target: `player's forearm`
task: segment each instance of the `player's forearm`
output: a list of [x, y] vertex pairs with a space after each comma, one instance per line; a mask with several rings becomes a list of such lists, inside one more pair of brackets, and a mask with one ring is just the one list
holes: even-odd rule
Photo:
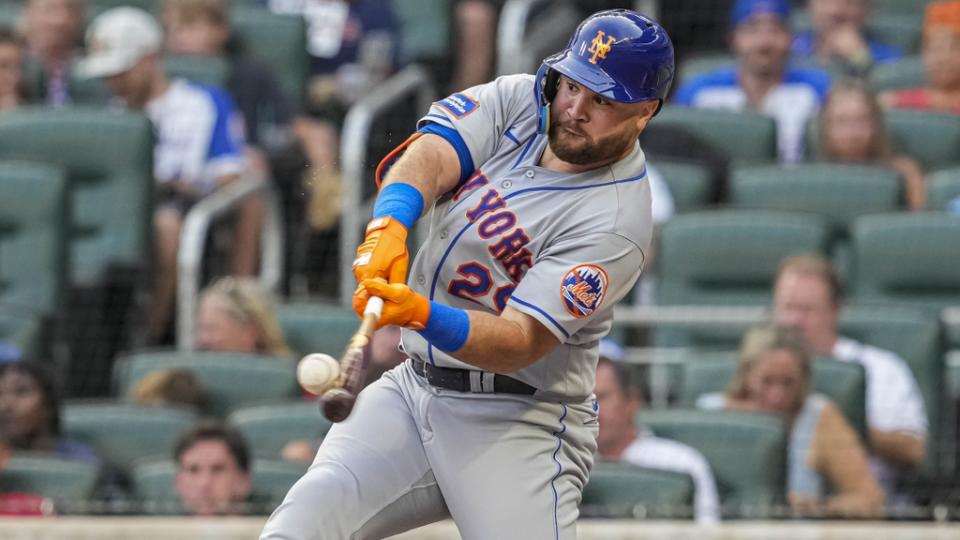
[[520, 321], [478, 311], [468, 310], [470, 325], [470, 331], [464, 346], [452, 355], [462, 361], [485, 371], [506, 374], [528, 367], [542, 357], [557, 344], [555, 338], [538, 334], [535, 329], [527, 327]]
[[924, 441], [909, 433], [894, 431], [883, 431], [872, 429], [870, 433], [871, 445], [874, 453], [883, 458], [898, 464], [911, 466], [919, 464], [923, 460], [925, 453], [925, 445]]

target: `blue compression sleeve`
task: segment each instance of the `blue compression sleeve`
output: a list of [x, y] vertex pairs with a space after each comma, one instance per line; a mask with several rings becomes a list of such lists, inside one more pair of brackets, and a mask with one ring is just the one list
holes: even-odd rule
[[429, 319], [425, 329], [418, 331], [430, 344], [445, 352], [453, 352], [462, 348], [466, 343], [470, 330], [469, 316], [465, 310], [451, 307], [431, 301]]
[[408, 229], [419, 219], [424, 207], [424, 198], [416, 188], [409, 184], [401, 182], [396, 182], [388, 185], [381, 190], [376, 201], [373, 212], [373, 218], [377, 218], [389, 216], [394, 218]]

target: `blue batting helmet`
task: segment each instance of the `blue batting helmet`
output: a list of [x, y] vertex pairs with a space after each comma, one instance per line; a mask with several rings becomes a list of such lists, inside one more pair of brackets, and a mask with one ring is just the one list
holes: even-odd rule
[[599, 12], [585, 19], [577, 28], [564, 49], [544, 60], [536, 75], [535, 91], [538, 107], [540, 132], [546, 132], [549, 119], [549, 105], [555, 95], [559, 74], [564, 75], [596, 93], [614, 101], [631, 103], [659, 98], [661, 106], [674, 77], [674, 52], [672, 43], [664, 28], [652, 19], [631, 10], [617, 9]]

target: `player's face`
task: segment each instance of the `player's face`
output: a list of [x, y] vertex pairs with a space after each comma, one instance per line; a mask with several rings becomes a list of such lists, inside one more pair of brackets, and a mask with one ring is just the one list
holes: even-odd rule
[[656, 100], [630, 104], [614, 102], [561, 75], [556, 96], [551, 105], [551, 120], [548, 134], [550, 147], [554, 154], [567, 163], [583, 166], [600, 166], [619, 160], [632, 150], [640, 133], [656, 109]]
[[772, 76], [780, 73], [785, 67], [789, 54], [792, 37], [790, 30], [783, 21], [773, 14], [757, 14], [738, 26], [733, 35], [733, 48], [740, 62], [741, 69], [749, 73], [760, 76]]
[[829, 354], [836, 340], [836, 329], [838, 314], [838, 308], [831, 297], [829, 285], [818, 276], [788, 270], [782, 273], [774, 287], [774, 316], [777, 322], [797, 329], [803, 336], [814, 350], [822, 354]]
[[923, 51], [922, 55], [928, 82], [934, 88], [945, 90], [960, 90], [960, 33], [948, 29], [934, 28], [925, 32]]
[[877, 129], [870, 105], [859, 91], [848, 91], [842, 90], [836, 92], [831, 96], [823, 115], [825, 139], [824, 143], [839, 160], [851, 162], [860, 162], [867, 161], [870, 157], [872, 143], [877, 134]]
[[798, 358], [790, 351], [779, 349], [775, 349], [767, 352], [756, 362], [747, 377], [747, 384], [750, 400], [759, 410], [791, 416], [795, 414], [799, 409], [805, 396], [803, 394], [806, 387], [806, 378], [802, 365], [802, 360]]
[[240, 468], [224, 443], [218, 440], [201, 440], [185, 451], [181, 457], [175, 483], [177, 492], [185, 508], [193, 515], [222, 515], [236, 512], [238, 503], [242, 502], [250, 493], [251, 485], [250, 475]]
[[202, 350], [227, 352], [254, 353], [258, 351], [258, 333], [255, 325], [248, 321], [240, 320], [231, 310], [225, 299], [215, 294], [207, 294], [202, 298], [198, 312], [197, 346]]
[[837, 27], [853, 25], [859, 27], [863, 25], [868, 13], [868, 8], [866, 0], [810, 0], [809, 8], [812, 25], [819, 31], [829, 31]]
[[617, 381], [617, 376], [613, 367], [605, 362], [599, 364], [597, 370], [595, 392], [599, 407], [599, 421], [600, 427], [598, 439], [598, 451], [602, 456], [612, 458], [620, 457], [605, 454], [614, 448], [623, 448], [619, 443], [626, 436], [630, 436], [633, 432], [632, 427], [639, 405], [639, 400], [625, 394]]

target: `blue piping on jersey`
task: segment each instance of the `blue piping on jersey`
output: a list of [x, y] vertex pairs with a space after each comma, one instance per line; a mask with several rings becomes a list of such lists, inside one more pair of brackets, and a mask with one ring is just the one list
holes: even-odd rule
[[528, 141], [521, 154], [511, 168], [511, 170], [515, 169], [527, 154], [534, 141], [536, 140], [536, 136], [532, 135], [528, 140]]
[[519, 298], [514, 295], [511, 295], [510, 300], [514, 301], [523, 306], [533, 309], [548, 319], [566, 338], [570, 337], [569, 333], [550, 315], [542, 309], [535, 305]]
[[458, 182], [458, 186], [471, 177], [475, 171], [472, 157], [469, 150], [460, 134], [453, 128], [435, 123], [430, 122], [418, 129], [418, 132], [428, 134], [435, 134], [445, 139], [455, 150], [458, 156], [460, 167], [460, 178]]
[[511, 132], [510, 129], [506, 129], [508, 130], [505, 130], [504, 135], [509, 139], [518, 145], [518, 146], [522, 144]]
[[[548, 191], [559, 191], [580, 190], [601, 187], [645, 179], [647, 172], [645, 166], [639, 175], [625, 179], [612, 181], [600, 184], [594, 184], [582, 186], [566, 187], [556, 187], [542, 186], [529, 188], [510, 193], [503, 197], [504, 200], [508, 200], [520, 194], [541, 190]], [[436, 285], [439, 279], [439, 274], [447, 258], [458, 241], [474, 222], [468, 221], [451, 241], [437, 265], [431, 283], [429, 299], [434, 301]], [[428, 358], [431, 364], [435, 365], [433, 354], [433, 346], [428, 343]], [[531, 142], [535, 138], [531, 136]]]
[[560, 402], [563, 412], [559, 419], [561, 427], [560, 431], [553, 433], [557, 440], [557, 446], [552, 456], [553, 460], [557, 465], [557, 472], [551, 481], [551, 486], [553, 491], [554, 501], [554, 516], [555, 538], [559, 539], [558, 507], [559, 503], [559, 499], [556, 485], [556, 481], [562, 473], [562, 466], [557, 457], [562, 444], [561, 435], [566, 431], [566, 426], [563, 422], [568, 412], [566, 405]]

